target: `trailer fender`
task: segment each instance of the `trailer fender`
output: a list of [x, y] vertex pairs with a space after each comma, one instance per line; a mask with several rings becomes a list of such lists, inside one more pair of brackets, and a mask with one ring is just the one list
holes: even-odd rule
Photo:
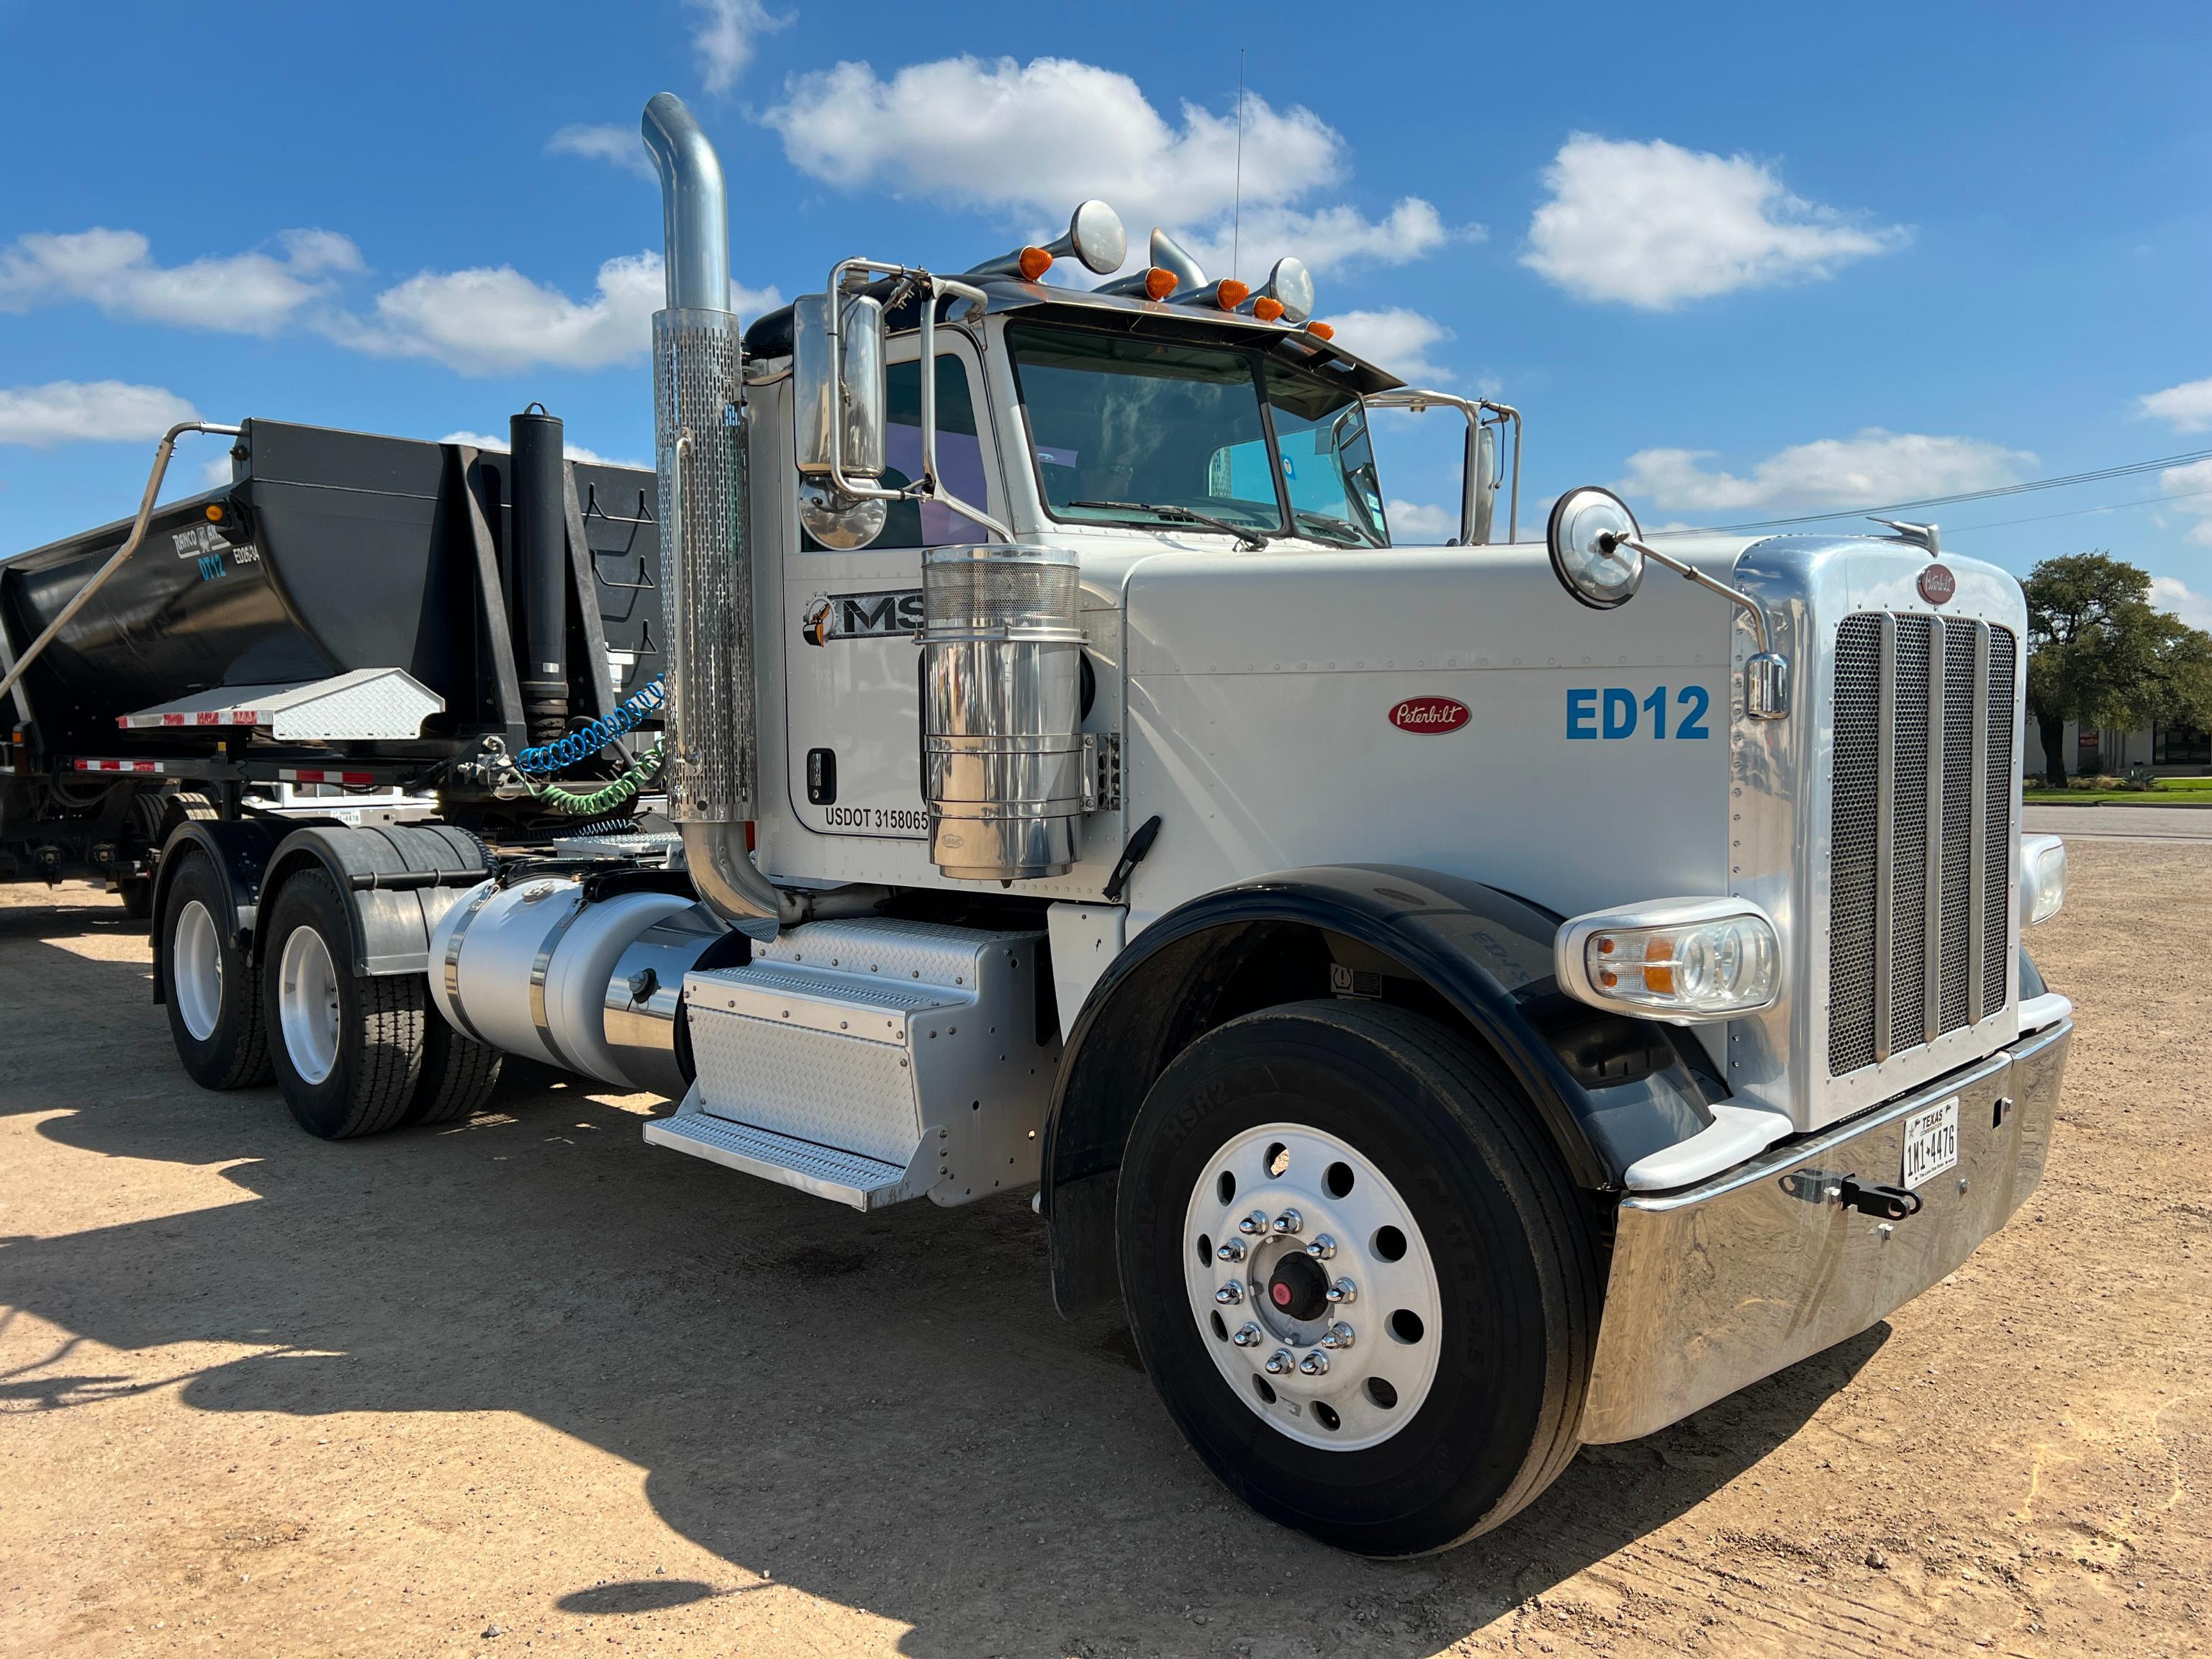
[[491, 873], [489, 855], [477, 837], [451, 825], [412, 823], [377, 826], [313, 824], [292, 830], [270, 860], [263, 892], [270, 902], [286, 881], [311, 868], [325, 871], [348, 901], [351, 969], [357, 976], [389, 976], [426, 972], [430, 933], [454, 901]]
[[188, 854], [204, 855], [227, 878], [232, 901], [228, 915], [216, 918], [234, 947], [248, 942], [252, 931], [264, 873], [286, 826], [252, 817], [230, 821], [185, 817], [163, 841], [156, 868], [151, 911], [154, 955], [153, 1000], [158, 1005], [164, 1001], [166, 936], [161, 924], [170, 885]]
[[1038, 1207], [1047, 1218], [1056, 1302], [1068, 1314], [1116, 1294], [1113, 1221], [1121, 1153], [1139, 1106], [1174, 1056], [1209, 1030], [1262, 1007], [1334, 995], [1392, 1000], [1435, 1019], [1489, 1048], [1523, 1087], [1540, 1128], [1578, 1187], [1595, 1194], [1618, 1190], [1629, 1164], [1703, 1130], [1726, 1088], [1692, 1037], [1672, 1026], [1606, 1013], [1567, 998], [1555, 984], [1552, 946], [1563, 918], [1497, 889], [1460, 878], [1403, 866], [1342, 866], [1299, 869], [1203, 895], [1151, 923], [1112, 963], [1088, 995], [1066, 1042], [1046, 1126]]

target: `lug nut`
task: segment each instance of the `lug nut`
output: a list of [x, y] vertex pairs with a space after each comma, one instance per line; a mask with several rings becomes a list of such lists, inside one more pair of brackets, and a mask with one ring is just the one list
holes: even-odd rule
[[1215, 1253], [1218, 1259], [1224, 1262], [1241, 1262], [1245, 1259], [1246, 1247], [1241, 1240], [1231, 1239], [1219, 1245]]
[[1268, 1231], [1269, 1224], [1268, 1218], [1263, 1212], [1255, 1211], [1241, 1220], [1238, 1224], [1239, 1231], [1247, 1235], [1264, 1235]]
[[1293, 1370], [1295, 1363], [1290, 1351], [1279, 1349], [1264, 1362], [1264, 1370], [1270, 1375], [1286, 1375]]
[[1293, 1208], [1286, 1210], [1275, 1218], [1272, 1224], [1274, 1234], [1286, 1236], [1297, 1234], [1302, 1231], [1303, 1218], [1298, 1211]]
[[1323, 1233], [1317, 1236], [1304, 1248], [1307, 1255], [1316, 1259], [1325, 1261], [1333, 1259], [1337, 1250], [1337, 1244], [1332, 1236]]
[[1326, 1355], [1318, 1352], [1310, 1352], [1299, 1360], [1297, 1370], [1304, 1375], [1309, 1376], [1320, 1376], [1327, 1374], [1329, 1369], [1329, 1360]]
[[1327, 1291], [1326, 1298], [1330, 1304], [1348, 1304], [1355, 1302], [1357, 1298], [1356, 1285], [1348, 1279], [1338, 1279]]
[[1320, 1340], [1321, 1346], [1325, 1348], [1338, 1350], [1349, 1349], [1354, 1346], [1356, 1336], [1353, 1328], [1345, 1322], [1338, 1322], [1332, 1324]]
[[1243, 1299], [1243, 1291], [1241, 1283], [1232, 1280], [1222, 1285], [1214, 1295], [1217, 1303], [1226, 1305], [1240, 1304]]
[[1258, 1323], [1248, 1322], [1235, 1332], [1231, 1339], [1234, 1345], [1242, 1347], [1255, 1347], [1263, 1340], [1263, 1334]]

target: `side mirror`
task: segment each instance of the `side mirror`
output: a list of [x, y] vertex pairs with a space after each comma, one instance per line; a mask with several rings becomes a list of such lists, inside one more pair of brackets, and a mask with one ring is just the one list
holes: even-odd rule
[[885, 469], [887, 396], [884, 307], [872, 296], [845, 295], [837, 306], [837, 331], [831, 332], [831, 295], [804, 295], [793, 303], [793, 380], [794, 452], [802, 482], [802, 518], [807, 531], [825, 546], [846, 549], [865, 546], [880, 532], [887, 513], [883, 501], [855, 495], [854, 486], [876, 486]]
[[1627, 505], [1608, 489], [1587, 485], [1565, 493], [1555, 503], [1547, 526], [1547, 540], [1551, 565], [1562, 586], [1580, 603], [1600, 611], [1617, 608], [1636, 594], [1644, 573], [1644, 551], [1638, 523]]
[[1495, 497], [1498, 488], [1496, 435], [1494, 426], [1470, 425], [1468, 430], [1462, 477], [1465, 497], [1462, 505], [1461, 545], [1480, 546], [1490, 544], [1493, 530]]

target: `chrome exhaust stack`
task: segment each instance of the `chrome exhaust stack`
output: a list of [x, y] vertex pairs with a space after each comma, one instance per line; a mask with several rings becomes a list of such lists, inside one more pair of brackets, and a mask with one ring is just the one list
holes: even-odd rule
[[659, 174], [663, 193], [667, 307], [653, 318], [654, 398], [661, 535], [670, 813], [682, 836], [692, 883], [704, 902], [734, 926], [772, 933], [780, 913], [779, 893], [750, 861], [746, 828], [756, 815], [758, 752], [751, 547], [748, 531], [740, 321], [730, 310], [726, 194], [718, 156], [685, 104], [664, 92], [647, 104], [641, 133]]

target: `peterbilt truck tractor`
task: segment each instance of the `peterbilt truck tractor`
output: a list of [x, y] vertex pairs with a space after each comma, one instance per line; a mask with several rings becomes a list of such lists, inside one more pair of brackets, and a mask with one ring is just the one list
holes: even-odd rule
[[[1132, 275], [1121, 221], [1085, 202], [1063, 236], [951, 274], [856, 255], [793, 305], [739, 326], [719, 161], [682, 102], [660, 94], [642, 123], [665, 197], [667, 303], [652, 325], [658, 477], [568, 464], [550, 416], [517, 416], [512, 455], [250, 421], [234, 429], [231, 485], [157, 508], [166, 439], [139, 515], [0, 569], [0, 693], [15, 701], [0, 842], [21, 860], [135, 823], [162, 1003], [184, 1066], [210, 1088], [274, 1081], [301, 1127], [340, 1139], [471, 1110], [514, 1054], [677, 1102], [647, 1141], [858, 1209], [1030, 1196], [1064, 1311], [1121, 1301], [1147, 1372], [1194, 1452], [1253, 1508], [1337, 1546], [1378, 1556], [1437, 1550], [1493, 1527], [1538, 1498], [1582, 1445], [1642, 1437], [1871, 1325], [1960, 1265], [2042, 1174], [2073, 1022], [2021, 942], [2063, 900], [2063, 848], [2021, 831], [2024, 608], [2018, 582], [1906, 524], [1873, 535], [1645, 536], [1622, 501], [1595, 487], [1558, 497], [1540, 544], [1518, 541], [1521, 416], [1500, 404], [1410, 386], [1334, 341], [1295, 258], [1255, 288], [1208, 274], [1162, 229]], [[1443, 547], [1393, 541], [1368, 426], [1393, 408], [1464, 425], [1460, 534]], [[256, 804], [270, 787], [302, 781], [425, 803], [378, 822]]]

